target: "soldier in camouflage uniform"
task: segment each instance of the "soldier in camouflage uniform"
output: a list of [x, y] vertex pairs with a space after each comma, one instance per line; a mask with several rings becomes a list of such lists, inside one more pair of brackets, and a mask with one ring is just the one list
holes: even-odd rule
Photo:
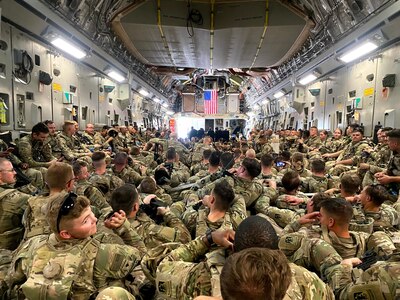
[[111, 171], [107, 170], [106, 155], [104, 152], [97, 151], [99, 152], [94, 152], [92, 156], [94, 171], [89, 178], [89, 182], [99, 189], [104, 195], [108, 199], [113, 191], [124, 184], [124, 181], [118, 177], [112, 174]]
[[[318, 129], [316, 126], [312, 126], [310, 129], [310, 135], [308, 139], [303, 143], [303, 147], [306, 152], [308, 151], [312, 151], [319, 148], [321, 145], [322, 144], [318, 134]], [[301, 143], [301, 139], [299, 142]]]
[[322, 157], [326, 159], [327, 160], [331, 160], [335, 159], [332, 157], [328, 157], [333, 153], [337, 153], [343, 149], [345, 145], [345, 142], [342, 136], [342, 131], [340, 128], [336, 128], [333, 134], [333, 137], [329, 139], [324, 148], [325, 153], [321, 153]]
[[202, 170], [207, 170], [208, 168], [209, 161], [212, 151], [211, 149], [204, 149], [202, 155], [202, 159], [200, 162], [196, 163], [191, 162], [193, 163], [192, 164], [190, 168], [190, 172], [191, 176], [193, 176], [197, 173]]
[[268, 185], [270, 180], [276, 180], [277, 174], [277, 172], [275, 168], [273, 168], [274, 162], [274, 158], [269, 154], [263, 154], [260, 159], [261, 165], [261, 171], [259, 176], [257, 176], [257, 180], [262, 184], [264, 184]]
[[195, 145], [191, 159], [192, 166], [194, 166], [196, 164], [201, 162], [203, 158], [203, 154], [205, 150], [214, 150], [212, 145], [212, 141], [211, 137], [207, 136], [203, 138], [203, 142], [202, 143], [198, 143]]
[[52, 155], [57, 158], [57, 159], [61, 157], [61, 149], [58, 143], [58, 139], [57, 137], [58, 133], [56, 131], [56, 127], [55, 123], [51, 120], [47, 120], [43, 123], [48, 127], [49, 131], [49, 135], [46, 141], [44, 142], [47, 144], [51, 147]]
[[109, 142], [112, 141], [112, 137], [109, 137], [107, 133], [110, 128], [109, 126], [105, 125], [105, 127], [104, 125], [100, 131], [101, 132], [96, 132], [93, 138], [95, 146], [96, 144], [99, 145], [100, 145], [102, 149], [106, 149], [111, 146], [110, 145]]
[[128, 166], [128, 155], [124, 152], [120, 152], [115, 155], [113, 162], [114, 164], [111, 169], [113, 175], [117, 176], [118, 177], [126, 183], [131, 183], [137, 186], [138, 186], [143, 179], [146, 173], [147, 168], [144, 166], [140, 166], [140, 168], [141, 174], [137, 173], [134, 169]]
[[71, 166], [65, 163], [57, 162], [49, 166], [46, 177], [46, 181], [50, 193], [28, 198], [28, 206], [24, 215], [24, 221], [25, 231], [24, 240], [28, 239], [32, 237], [44, 234], [50, 234], [50, 229], [47, 222], [46, 214], [49, 201], [59, 194], [59, 193], [64, 190], [69, 192], [73, 190], [75, 177]]
[[154, 169], [157, 165], [157, 164], [154, 160], [154, 153], [150, 151], [140, 150], [140, 148], [136, 146], [132, 146], [134, 147], [131, 147], [130, 156], [130, 163], [132, 167], [140, 168], [140, 166], [145, 166], [147, 167], [149, 171]]
[[90, 123], [89, 122], [86, 126], [85, 130], [82, 134], [81, 142], [86, 145], [87, 145], [90, 150], [99, 149], [101, 148], [101, 144], [96, 144], [95, 141], [95, 134], [94, 125]]
[[73, 165], [73, 170], [75, 178], [75, 185], [74, 189], [76, 194], [78, 195], [87, 197], [90, 201], [91, 206], [93, 206], [100, 211], [103, 215], [108, 214], [111, 210], [111, 208], [101, 191], [88, 181], [90, 175], [87, 167], [87, 163], [83, 161], [76, 161]]
[[312, 176], [302, 179], [301, 187], [301, 191], [305, 193], [313, 193], [324, 192], [330, 189], [337, 188], [339, 179], [330, 175], [325, 174], [325, 162], [320, 159], [313, 159], [311, 162], [311, 168]]
[[307, 168], [307, 161], [302, 153], [298, 152], [293, 153], [293, 154], [290, 159], [290, 163], [288, 167], [283, 169], [279, 172], [278, 176], [283, 176], [286, 172], [290, 171], [294, 171], [298, 173], [301, 178], [305, 178], [311, 176], [312, 174]]
[[[68, 161], [72, 161], [76, 159], [85, 157], [89, 156], [90, 157], [92, 153], [87, 149], [85, 147], [79, 148], [76, 145], [75, 140], [73, 136], [75, 133], [75, 123], [71, 121], [66, 121], [63, 126], [63, 131], [57, 136], [59, 145], [61, 149], [63, 157]], [[90, 158], [89, 161], [90, 163]]]
[[164, 189], [160, 188], [156, 183], [155, 179], [153, 177], [147, 176], [141, 182], [138, 188], [138, 189], [140, 193], [140, 197], [143, 199], [149, 195], [154, 193], [157, 197], [159, 199], [170, 206], [173, 202], [171, 197], [169, 194], [165, 193]]
[[[226, 297], [231, 299], [224, 282], [233, 272], [225, 272], [221, 275], [226, 258], [229, 254], [223, 247], [232, 247], [233, 232], [229, 230], [220, 231], [216, 230], [196, 239], [186, 245], [182, 245], [166, 254], [156, 255], [161, 249], [155, 249], [147, 254], [142, 261], [142, 266], [149, 278], [155, 282], [157, 290], [160, 295], [178, 299], [185, 299], [201, 295], [210, 295], [216, 297]], [[256, 247], [267, 249], [277, 249], [278, 238], [269, 222], [258, 216], [251, 216], [240, 224], [235, 235], [233, 249], [237, 252]], [[333, 299], [332, 291], [314, 274], [302, 268], [289, 264], [291, 275], [291, 283], [284, 289], [287, 299]], [[208, 250], [215, 245], [221, 246], [213, 251]], [[231, 286], [232, 292], [236, 292], [235, 287]], [[257, 270], [253, 265], [251, 273]], [[243, 299], [241, 296], [232, 299]], [[253, 280], [247, 284], [254, 284]], [[253, 291], [259, 291], [259, 287]], [[273, 282], [274, 286], [278, 283]]]
[[[210, 156], [207, 165], [207, 169], [203, 169], [197, 168], [199, 171], [189, 178], [188, 181], [190, 183], [194, 183], [199, 180], [211, 174], [214, 174], [220, 170], [219, 165], [220, 167], [220, 153], [216, 151], [213, 151]], [[206, 165], [203, 164], [203, 166], [206, 166]], [[192, 167], [191, 170], [193, 171]], [[205, 152], [207, 151], [206, 149]]]
[[169, 186], [173, 187], [177, 186], [181, 183], [186, 183], [190, 176], [190, 172], [188, 167], [181, 162], [180, 161], [180, 157], [174, 148], [169, 148], [167, 151], [166, 157], [167, 161], [159, 166], [157, 169], [162, 168], [166, 169], [169, 173], [171, 178]]
[[280, 194], [276, 200], [276, 207], [281, 208], [288, 209], [297, 211], [301, 209], [303, 213], [309, 199], [304, 193], [299, 191], [299, 189], [301, 182], [299, 175], [296, 171], [288, 171], [282, 178], [282, 182], [283, 190]]
[[[182, 143], [177, 140], [177, 135], [176, 133], [172, 133], [170, 136], [170, 141], [169, 139], [167, 147], [173, 147], [178, 154], [180, 158], [181, 162], [188, 166], [190, 165], [190, 152]], [[168, 148], [163, 148], [166, 149]]]
[[0, 213], [0, 249], [4, 249], [13, 250], [17, 248], [23, 236], [24, 229], [22, 223], [22, 217], [27, 206], [27, 202], [29, 195], [20, 192], [11, 186], [16, 182], [16, 174], [10, 161], [4, 158], [0, 158], [0, 202], [1, 206]]
[[120, 131], [118, 136], [122, 141], [125, 146], [126, 144], [126, 147], [130, 147], [132, 144], [133, 140], [131, 135], [128, 130], [126, 126], [120, 126], [119, 129]]
[[370, 148], [369, 144], [363, 137], [363, 130], [360, 128], [355, 128], [352, 133], [352, 142], [347, 145], [339, 156], [335, 162], [328, 162], [327, 167], [331, 175], [339, 175], [344, 172], [351, 170], [353, 165], [354, 166], [358, 165], [362, 160], [362, 152]]
[[131, 184], [126, 184], [112, 192], [110, 203], [114, 211], [123, 210], [126, 214], [131, 226], [142, 237], [145, 244], [148, 249], [151, 249], [163, 243], [174, 242], [179, 242], [184, 244], [191, 241], [190, 234], [185, 226], [180, 219], [170, 212], [168, 208], [164, 207], [158, 207], [157, 212], [163, 219], [165, 225], [159, 225], [147, 215], [142, 210], [140, 207], [144, 205], [150, 205], [150, 201], [157, 196], [155, 195], [150, 195], [143, 199], [143, 204], [140, 204], [141, 201], [138, 193], [135, 187]]
[[307, 229], [303, 227], [297, 232], [287, 234], [281, 237], [279, 247], [292, 261], [298, 264], [303, 265], [302, 261], [306, 260], [310, 255], [308, 247], [301, 248], [304, 240], [315, 238], [321, 238], [333, 246], [337, 252], [343, 259], [360, 257], [368, 250], [373, 250], [381, 256], [386, 255], [391, 255], [395, 249], [393, 242], [384, 232], [376, 232], [370, 235], [364, 232], [355, 232], [349, 231], [349, 225], [353, 215], [353, 209], [350, 203], [343, 199], [339, 198], [334, 198], [320, 203], [320, 212], [315, 212], [305, 215], [298, 220], [299, 224], [313, 223], [319, 218], [321, 226], [320, 230], [316, 225]]
[[[7, 279], [9, 287], [17, 287], [17, 292], [33, 299], [68, 299], [72, 294], [74, 299], [88, 299], [96, 295], [100, 289], [105, 287], [113, 281], [123, 279], [130, 274], [140, 261], [142, 253], [133, 247], [129, 246], [112, 244], [100, 244], [98, 236], [90, 237], [96, 233], [96, 219], [92, 212], [87, 198], [73, 194], [61, 193], [50, 202], [47, 212], [47, 217], [52, 234], [35, 237], [23, 245], [18, 251]], [[125, 216], [119, 213], [118, 218], [114, 217], [105, 222], [106, 226], [118, 232], [120, 236], [125, 236], [123, 232], [127, 230]]]

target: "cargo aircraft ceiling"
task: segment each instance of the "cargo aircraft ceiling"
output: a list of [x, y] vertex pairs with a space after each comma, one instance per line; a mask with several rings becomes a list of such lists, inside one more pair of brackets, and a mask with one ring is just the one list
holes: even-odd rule
[[224, 0], [208, 1], [157, 0], [132, 3], [113, 17], [112, 27], [133, 55], [144, 63], [153, 66], [162, 67], [216, 69], [264, 67], [277, 66], [294, 54], [309, 36], [310, 28], [315, 24], [303, 14], [275, 0], [241, 1], [228, 1]]

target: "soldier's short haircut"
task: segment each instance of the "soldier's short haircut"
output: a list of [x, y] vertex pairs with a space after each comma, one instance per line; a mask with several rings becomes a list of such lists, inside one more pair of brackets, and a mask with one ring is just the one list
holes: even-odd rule
[[138, 194], [136, 187], [132, 184], [127, 183], [122, 186], [114, 190], [111, 195], [110, 204], [113, 210], [116, 211], [122, 210], [128, 215], [132, 212], [134, 204], [138, 202]]
[[147, 142], [144, 148], [144, 151], [148, 151], [153, 147], [153, 143], [149, 142]]
[[299, 152], [296, 152], [292, 155], [291, 160], [291, 161], [296, 162], [300, 161], [304, 161], [304, 156], [303, 154]]
[[342, 198], [331, 198], [331, 199], [323, 201], [320, 204], [320, 208], [325, 210], [327, 214], [333, 218], [338, 225], [348, 225], [350, 222], [353, 216], [353, 209], [351, 203], [349, 203], [346, 199]]
[[175, 148], [171, 147], [169, 148], [168, 149], [166, 155], [167, 160], [174, 160], [176, 157], [176, 152]]
[[115, 154], [114, 161], [113, 159], [114, 164], [123, 165], [121, 164], [126, 164], [128, 161], [128, 157], [127, 153], [123, 152], [119, 152]]
[[138, 155], [140, 154], [140, 150], [139, 147], [135, 146], [131, 147], [131, 149], [130, 154], [133, 155]]
[[360, 188], [361, 182], [360, 178], [355, 174], [343, 174], [340, 180], [340, 186], [343, 191], [349, 194], [354, 194], [358, 192]]
[[220, 156], [221, 156], [220, 152], [217, 151], [213, 151], [210, 156], [209, 159], [209, 164], [212, 166], [219, 166], [220, 164]]
[[64, 131], [65, 130], [70, 126], [75, 126], [75, 122], [73, 121], [68, 121], [70, 120], [66, 121], [65, 121], [62, 127]]
[[72, 166], [73, 167], [73, 171], [75, 176], [79, 176], [81, 174], [81, 170], [83, 167], [87, 167], [89, 165], [86, 162], [78, 160], [79, 161], [75, 161]]
[[238, 227], [235, 234], [234, 245], [234, 250], [238, 252], [248, 248], [257, 247], [265, 248], [270, 249], [278, 249], [278, 242], [279, 240], [275, 230], [268, 220], [262, 217], [258, 216], [250, 216], [242, 221]]
[[320, 206], [323, 201], [331, 199], [331, 198], [328, 194], [319, 192], [321, 193], [319, 193], [314, 194], [314, 195], [311, 200], [312, 200], [313, 204], [313, 211], [320, 211]]
[[290, 192], [298, 189], [300, 185], [301, 181], [299, 175], [296, 171], [288, 170], [283, 176], [281, 181], [282, 185], [286, 191]]
[[52, 120], [45, 120], [43, 123], [47, 126], [54, 123], [54, 121]]
[[311, 162], [311, 171], [319, 173], [325, 172], [325, 161], [321, 159], [313, 159]]
[[261, 165], [265, 167], [272, 167], [274, 162], [274, 159], [272, 155], [268, 154], [263, 154], [260, 159], [261, 161]]
[[247, 156], [245, 157], [255, 158], [256, 156], [255, 150], [253, 149], [248, 149], [245, 154]]
[[[69, 221], [79, 218], [84, 210], [85, 209], [90, 206], [90, 200], [84, 196], [78, 196], [66, 192], [62, 192], [50, 197], [49, 203], [46, 215], [50, 228], [54, 233], [58, 233], [57, 230], [57, 224], [60, 229], [66, 228], [64, 227], [68, 226]], [[71, 197], [75, 197], [73, 206], [66, 215], [62, 214], [59, 218], [60, 210], [65, 201], [67, 197]], [[59, 221], [59, 224], [56, 222]]]
[[353, 133], [358, 132], [362, 134], [360, 135], [364, 135], [364, 129], [360, 126], [353, 128], [352, 134]]
[[205, 149], [203, 152], [203, 159], [204, 159], [208, 160], [210, 157], [212, 153], [212, 150], [210, 149]]
[[257, 177], [261, 172], [261, 166], [258, 160], [251, 158], [247, 158], [247, 157], [243, 159], [242, 164], [246, 169], [248, 174], [253, 178]]
[[104, 160], [106, 158], [106, 154], [104, 152], [100, 151], [95, 151], [95, 153], [94, 151], [92, 155], [91, 159], [92, 157], [92, 162], [98, 162]]
[[282, 151], [280, 155], [282, 159], [282, 160], [287, 161], [289, 161], [291, 156], [290, 152], [288, 151]]
[[111, 128], [107, 125], [105, 125], [102, 127], [102, 131], [106, 130], [107, 131]]
[[49, 188], [51, 189], [56, 188], [61, 189], [65, 189], [68, 182], [72, 180], [74, 176], [72, 166], [66, 163], [60, 162], [56, 162], [52, 164], [51, 164], [47, 171], [46, 176], [46, 182]]
[[156, 192], [157, 186], [155, 181], [152, 177], [146, 176], [141, 182], [139, 188], [141, 193], [153, 194]]
[[381, 206], [382, 203], [386, 201], [390, 201], [391, 199], [390, 195], [384, 186], [378, 184], [374, 184], [372, 185], [368, 185], [365, 189], [365, 190], [367, 194], [370, 198], [373, 203], [377, 206]]
[[233, 167], [234, 163], [234, 157], [232, 153], [230, 152], [223, 152], [220, 157], [220, 161], [221, 167], [227, 170]]
[[394, 129], [390, 131], [387, 134], [387, 136], [391, 138], [400, 139], [400, 129]]
[[215, 197], [216, 202], [215, 203], [215, 207], [220, 210], [223, 211], [227, 211], [234, 200], [235, 196], [235, 194], [233, 188], [228, 183], [225, 179], [220, 182], [216, 183], [212, 192]]
[[250, 248], [234, 254], [228, 257], [221, 272], [220, 280], [222, 299], [239, 300], [245, 299], [260, 300], [269, 299], [280, 300], [284, 298], [291, 282], [292, 275], [290, 266], [286, 257], [281, 251], [259, 248]]
[[385, 127], [381, 129], [381, 132], [388, 132], [394, 129], [391, 127]]
[[47, 133], [45, 134], [49, 133], [49, 129], [48, 129], [47, 125], [41, 122], [39, 123], [38, 123], [32, 127], [32, 133]]
[[317, 129], [318, 131], [318, 127], [316, 126], [311, 126], [310, 129]]

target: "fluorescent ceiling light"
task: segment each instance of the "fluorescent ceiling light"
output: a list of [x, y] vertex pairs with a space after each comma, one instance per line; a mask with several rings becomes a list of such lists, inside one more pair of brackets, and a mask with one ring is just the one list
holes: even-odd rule
[[159, 98], [155, 97], [154, 99], [153, 97], [153, 101], [157, 103], [159, 103], [161, 100]]
[[344, 62], [350, 62], [366, 54], [371, 52], [377, 48], [378, 46], [375, 44], [371, 42], [367, 42], [363, 44], [346, 53], [338, 58]]
[[315, 80], [316, 78], [317, 80], [317, 76], [313, 74], [309, 74], [305, 76], [300, 79], [299, 82], [302, 85], [306, 85], [311, 82]]
[[85, 57], [86, 55], [86, 53], [72, 44], [68, 42], [61, 38], [57, 38], [51, 42], [54, 46], [78, 59], [81, 59]]
[[182, 67], [178, 67], [177, 70], [180, 71], [184, 71], [186, 69]]
[[284, 94], [282, 91], [280, 91], [276, 92], [273, 96], [275, 97], [273, 98], [279, 98], [285, 95]]
[[108, 74], [108, 76], [115, 80], [119, 82], [123, 82], [125, 79], [125, 77], [119, 73], [115, 71], [110, 71], [106, 74]]
[[166, 108], [168, 107], [168, 104], [165, 102], [161, 105]]
[[140, 89], [139, 92], [140, 94], [146, 97], [149, 95], [149, 94], [150, 93], [145, 90], [144, 89]]
[[173, 111], [167, 111], [166, 114], [171, 115], [175, 114], [174, 113]]

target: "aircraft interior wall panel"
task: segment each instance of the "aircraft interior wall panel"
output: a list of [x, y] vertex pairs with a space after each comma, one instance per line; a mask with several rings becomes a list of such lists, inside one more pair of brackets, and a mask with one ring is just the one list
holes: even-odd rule
[[[354, 115], [354, 122], [364, 125], [364, 134], [367, 136], [371, 136], [373, 131], [373, 125], [372, 121], [375, 96], [375, 79], [371, 81], [367, 81], [366, 77], [373, 73], [375, 78], [377, 59], [373, 60], [365, 60], [359, 63], [354, 64], [348, 68], [347, 77], [348, 87], [346, 95], [347, 97], [347, 105], [352, 105], [355, 99], [356, 104], [353, 105], [356, 109]], [[357, 99], [361, 99], [360, 103]], [[349, 94], [355, 92], [355, 94]]]
[[[400, 95], [400, 89], [399, 85], [400, 75], [400, 45], [398, 45], [382, 53], [382, 58], [378, 62], [378, 69], [376, 79], [376, 96], [374, 120], [374, 125], [378, 124], [378, 120], [382, 125], [393, 126], [396, 128], [400, 128], [400, 113], [398, 112], [400, 107], [399, 103]], [[383, 90], [382, 79], [389, 74], [394, 74], [396, 75], [394, 87], [388, 87], [385, 91]], [[388, 115], [384, 115], [392, 110], [394, 117], [394, 124], [391, 122], [386, 122]]]
[[[335, 120], [336, 120], [334, 125], [333, 132], [337, 126], [343, 130], [344, 130], [347, 125], [346, 117], [347, 107], [346, 109], [347, 99], [347, 68], [342, 68], [330, 76], [333, 92], [332, 90], [332, 97], [335, 97], [334, 104], [332, 104], [335, 108], [336, 115]], [[341, 118], [339, 117], [341, 113]]]
[[1, 97], [6, 105], [7, 106], [3, 106], [5, 112], [1, 114], [0, 123], [0, 127], [1, 131], [13, 130], [13, 122], [14, 124], [13, 112], [14, 106], [13, 108], [12, 82], [13, 78], [11, 64], [12, 66], [11, 55], [11, 30], [9, 26], [3, 22], [1, 24], [1, 40], [7, 43], [7, 49], [0, 50], [0, 63], [4, 73], [0, 78], [0, 99]]
[[339, 102], [335, 93], [337, 90], [337, 83], [332, 80], [326, 80], [325, 83], [326, 86], [325, 91], [325, 113], [324, 124], [323, 129], [333, 132], [338, 126], [340, 122], [340, 117], [343, 116], [343, 105], [339, 103]]
[[79, 88], [79, 79], [77, 75], [79, 71], [78, 67], [76, 63], [61, 56], [52, 56], [52, 64], [53, 76], [54, 74], [54, 70], [59, 70], [59, 75], [53, 77], [53, 119], [58, 129], [61, 129], [61, 125], [67, 120], [74, 120], [79, 121], [80, 108], [79, 97], [80, 93]]
[[99, 78], [94, 72], [83, 66], [77, 66], [79, 77], [79, 87], [78, 85], [79, 93], [79, 121], [79, 125], [82, 130], [86, 127], [86, 124], [91, 123], [93, 124], [98, 123], [98, 116], [99, 82]]
[[[49, 55], [46, 48], [34, 41], [28, 36], [16, 29], [12, 27], [12, 46], [13, 50], [10, 54], [13, 60], [14, 80], [14, 88], [13, 92], [14, 96], [14, 130], [28, 131], [38, 122], [43, 121], [52, 117], [51, 102], [51, 85], [45, 85], [39, 84], [39, 77], [40, 71], [50, 73]], [[25, 57], [32, 67], [31, 72], [27, 72], [23, 75], [17, 71], [18, 67], [17, 63], [19, 63], [22, 55], [30, 55]], [[20, 51], [26, 51], [25, 54]]]
[[[309, 125], [311, 121], [311, 126], [316, 126], [320, 129], [323, 129], [324, 124], [323, 123], [325, 112], [325, 82], [316, 82], [306, 89], [307, 90], [305, 94], [306, 102], [309, 105], [308, 116]], [[310, 90], [315, 90], [315, 91], [319, 90], [319, 92], [315, 94], [311, 94]]]

